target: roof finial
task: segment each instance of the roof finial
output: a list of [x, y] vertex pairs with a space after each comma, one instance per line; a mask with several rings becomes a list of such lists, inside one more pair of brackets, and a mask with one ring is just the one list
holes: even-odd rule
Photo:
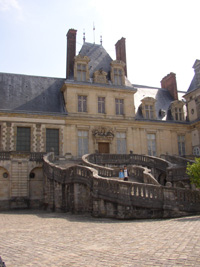
[[100, 37], [100, 43], [102, 46], [102, 34]]
[[85, 43], [85, 29], [83, 29], [83, 43]]
[[93, 21], [93, 39], [95, 45], [95, 26]]

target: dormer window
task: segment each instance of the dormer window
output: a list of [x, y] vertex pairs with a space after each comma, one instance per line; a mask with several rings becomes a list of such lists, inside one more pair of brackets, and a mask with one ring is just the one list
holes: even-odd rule
[[178, 121], [178, 120], [181, 121], [183, 120], [183, 112], [182, 108], [175, 108], [175, 120]]
[[156, 100], [154, 98], [150, 97], [147, 97], [142, 100], [142, 113], [144, 118], [147, 119], [154, 119], [156, 118], [155, 105]]
[[122, 70], [117, 68], [114, 68], [114, 84], [117, 85], [122, 85]]
[[177, 101], [172, 102], [171, 107], [171, 112], [172, 116], [175, 121], [184, 121], [184, 114], [183, 109], [184, 103], [181, 101], [177, 100]]
[[115, 85], [116, 85], [120, 86], [125, 85], [125, 77], [124, 68], [125, 64], [124, 62], [119, 60], [116, 60], [111, 62], [111, 82]]
[[74, 79], [75, 81], [84, 82], [88, 82], [89, 80], [89, 73], [88, 64], [90, 60], [87, 56], [83, 56], [79, 55], [74, 58]]
[[153, 113], [153, 105], [145, 105], [145, 115], [147, 119], [153, 119], [154, 118]]
[[86, 64], [77, 64], [77, 81], [86, 81]]

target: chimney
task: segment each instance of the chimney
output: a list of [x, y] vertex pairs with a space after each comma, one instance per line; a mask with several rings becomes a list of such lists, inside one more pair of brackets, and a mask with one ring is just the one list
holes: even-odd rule
[[116, 59], [119, 60], [123, 61], [125, 64], [124, 70], [125, 72], [126, 77], [127, 77], [127, 73], [126, 58], [126, 46], [125, 41], [126, 39], [122, 37], [115, 45], [116, 51]]
[[176, 79], [176, 74], [171, 72], [171, 73], [164, 77], [161, 81], [161, 87], [167, 89], [173, 98], [174, 100], [178, 100], [177, 86]]
[[66, 73], [66, 77], [67, 79], [71, 77], [73, 77], [74, 73], [74, 58], [76, 54], [76, 34], [77, 30], [73, 29], [69, 29], [69, 30], [66, 36], [67, 36], [67, 60]]

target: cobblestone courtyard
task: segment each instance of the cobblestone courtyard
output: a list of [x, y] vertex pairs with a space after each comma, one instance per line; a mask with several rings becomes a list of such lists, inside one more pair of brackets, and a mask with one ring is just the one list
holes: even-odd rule
[[200, 216], [189, 217], [163, 220], [143, 220], [121, 221], [117, 220], [93, 218], [89, 216], [42, 212], [42, 211], [12, 211], [0, 213], [0, 254], [7, 267], [38, 266], [44, 267], [71, 266], [169, 266], [200, 266]]

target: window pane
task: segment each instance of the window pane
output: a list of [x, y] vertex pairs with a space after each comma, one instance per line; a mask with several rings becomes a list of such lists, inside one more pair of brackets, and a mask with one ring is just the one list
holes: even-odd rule
[[46, 152], [50, 152], [55, 151], [53, 152], [57, 155], [59, 155], [59, 129], [46, 129]]
[[185, 155], [185, 136], [183, 135], [179, 135], [178, 138], [178, 152], [180, 156]]
[[25, 151], [30, 152], [30, 128], [28, 127], [17, 127], [17, 139], [16, 150], [19, 151]]
[[85, 154], [88, 154], [88, 132], [86, 131], [78, 131], [78, 156], [81, 157]]
[[87, 96], [78, 96], [78, 112], [87, 112]]
[[147, 145], [148, 155], [152, 156], [156, 156], [156, 135], [154, 134], [147, 134]]
[[117, 132], [116, 134], [117, 140], [117, 154], [126, 154], [126, 133], [121, 132]]

